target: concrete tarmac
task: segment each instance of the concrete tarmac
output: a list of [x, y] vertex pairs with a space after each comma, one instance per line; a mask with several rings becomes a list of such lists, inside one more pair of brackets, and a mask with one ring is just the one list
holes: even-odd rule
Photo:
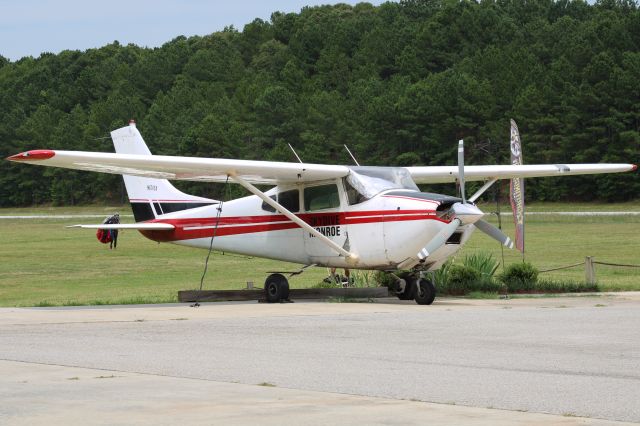
[[0, 309], [0, 425], [45, 424], [426, 424], [557, 424], [566, 425], [640, 422], [640, 293], [621, 293], [601, 296], [495, 300], [438, 299], [429, 307], [388, 299], [374, 303], [329, 303], [307, 302], [274, 305], [245, 302], [205, 304], [196, 309], [185, 305]]

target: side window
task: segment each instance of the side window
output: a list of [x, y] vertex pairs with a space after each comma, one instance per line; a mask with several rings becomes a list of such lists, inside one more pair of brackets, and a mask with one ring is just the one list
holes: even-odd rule
[[[295, 213], [299, 211], [299, 191], [296, 189], [282, 192], [275, 195], [270, 196], [270, 198], [276, 201], [288, 210]], [[276, 209], [271, 206], [264, 201], [262, 204], [262, 209], [266, 211], [272, 212], [276, 212]]]
[[308, 187], [304, 189], [304, 194], [305, 210], [310, 211], [339, 207], [340, 203], [337, 186], [334, 184], [327, 185]]
[[[262, 210], [264, 210], [270, 212], [276, 212], [275, 208], [263, 201], [262, 204]], [[269, 197], [275, 201], [277, 201], [276, 195], [273, 195]]]
[[296, 190], [292, 190], [283, 192], [278, 194], [278, 202], [284, 207], [288, 210], [292, 212], [299, 212], [299, 192], [296, 188]]

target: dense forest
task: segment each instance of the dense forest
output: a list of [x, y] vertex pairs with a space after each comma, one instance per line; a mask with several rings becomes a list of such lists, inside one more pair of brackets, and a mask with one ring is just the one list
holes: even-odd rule
[[[233, 28], [200, 37], [178, 37], [155, 49], [114, 43], [101, 48], [28, 57], [12, 62], [0, 56], [0, 153], [3, 157], [28, 149], [43, 148], [113, 152], [108, 132], [134, 119], [154, 154], [296, 161], [286, 144], [289, 142], [306, 162], [352, 163], [342, 146], [346, 143], [362, 165], [455, 165], [457, 140], [464, 137], [468, 164], [508, 163], [509, 118], [517, 120], [522, 137], [525, 163], [608, 162], [640, 162], [640, 10], [632, 0], [601, 0], [592, 5], [580, 0], [495, 0], [479, 1], [437, 0], [406, 0], [374, 6], [368, 3], [303, 8], [300, 13], [273, 13], [269, 22], [257, 19], [240, 30]], [[62, 205], [122, 200], [122, 185], [120, 176], [16, 165], [2, 160], [0, 167], [0, 207], [50, 203]], [[528, 200], [626, 200], [640, 198], [640, 175], [636, 174], [527, 180]], [[220, 185], [181, 183], [182, 189], [218, 198], [224, 190]]]

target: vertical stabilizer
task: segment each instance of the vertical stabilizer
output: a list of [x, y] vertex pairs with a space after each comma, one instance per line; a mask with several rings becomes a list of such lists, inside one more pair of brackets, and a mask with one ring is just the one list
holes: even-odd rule
[[[150, 220], [169, 213], [219, 203], [215, 200], [186, 194], [176, 188], [167, 179], [160, 179], [123, 175], [124, 181], [136, 222]], [[128, 126], [114, 130], [111, 134], [116, 153], [121, 154], [152, 155], [136, 126], [135, 122], [131, 120]]]

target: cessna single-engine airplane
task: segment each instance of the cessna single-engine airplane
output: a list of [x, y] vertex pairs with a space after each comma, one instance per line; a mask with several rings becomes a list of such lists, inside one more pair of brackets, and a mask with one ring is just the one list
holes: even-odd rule
[[[483, 219], [484, 214], [473, 204], [483, 192], [499, 179], [624, 172], [635, 170], [637, 166], [629, 164], [489, 165], [465, 167], [463, 142], [458, 143], [458, 166], [418, 167], [368, 167], [152, 155], [133, 121], [129, 125], [111, 132], [116, 153], [46, 150], [32, 150], [8, 157], [9, 161], [123, 175], [136, 223], [107, 225], [76, 225], [83, 228], [114, 229], [136, 229], [151, 240], [281, 260], [306, 265], [388, 271], [401, 269], [412, 272], [397, 278], [394, 290], [400, 299], [414, 299], [419, 304], [432, 304], [436, 293], [434, 284], [424, 277], [423, 272], [435, 270], [462, 247], [476, 228], [507, 246], [512, 247], [511, 239]], [[168, 180], [182, 180], [212, 182], [236, 182], [254, 195], [224, 202], [186, 194], [176, 189]], [[276, 272], [265, 280], [266, 301], [275, 302], [289, 298], [288, 279]], [[459, 181], [461, 197], [421, 192], [416, 183], [438, 183]], [[478, 191], [469, 198], [465, 197], [465, 181], [487, 181]], [[275, 186], [265, 192], [256, 188], [255, 184]]]

